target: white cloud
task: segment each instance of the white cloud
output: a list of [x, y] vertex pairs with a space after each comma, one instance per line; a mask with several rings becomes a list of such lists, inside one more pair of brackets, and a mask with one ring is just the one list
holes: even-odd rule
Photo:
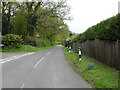
[[72, 21], [68, 22], [68, 24], [70, 28], [71, 31], [74, 32], [79, 33], [83, 32], [88, 28], [91, 26], [96, 24], [99, 23], [99, 22], [104, 20], [117, 14], [118, 12], [118, 1], [120, 1], [120, 0], [67, 0], [68, 3], [71, 7], [71, 15], [74, 19]]

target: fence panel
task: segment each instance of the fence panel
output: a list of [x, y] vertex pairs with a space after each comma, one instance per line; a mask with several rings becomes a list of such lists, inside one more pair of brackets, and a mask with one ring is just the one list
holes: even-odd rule
[[120, 61], [118, 57], [120, 56], [120, 41], [116, 42], [117, 41], [109, 41], [94, 39], [96, 40], [87, 40], [86, 42], [82, 43], [74, 42], [72, 45], [72, 49], [77, 50], [78, 50], [78, 47], [81, 47], [81, 50], [83, 54], [87, 55], [96, 59], [97, 60], [101, 61], [101, 62], [117, 69], [118, 69], [118, 68], [120, 65], [117, 64], [120, 63]]

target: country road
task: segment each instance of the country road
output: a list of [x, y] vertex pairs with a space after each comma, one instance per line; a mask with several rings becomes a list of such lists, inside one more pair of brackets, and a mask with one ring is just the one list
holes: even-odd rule
[[10, 58], [4, 59], [4, 61], [0, 63], [2, 63], [2, 87], [5, 88], [90, 88], [91, 86], [91, 85], [84, 81], [72, 68], [68, 63], [65, 58], [63, 48], [60, 46], [55, 46], [48, 49], [41, 50], [33, 53], [23, 55], [18, 57], [18, 56]]

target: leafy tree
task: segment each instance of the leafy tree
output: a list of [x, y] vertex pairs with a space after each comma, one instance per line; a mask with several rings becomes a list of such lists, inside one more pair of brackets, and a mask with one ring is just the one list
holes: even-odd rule
[[42, 5], [46, 8], [51, 10], [50, 11], [54, 13], [54, 16], [52, 17], [57, 17], [62, 20], [71, 20], [73, 19], [69, 16], [70, 10], [70, 6], [68, 6], [66, 0], [62, 0], [54, 1], [46, 0], [48, 1], [44, 1], [46, 2]]
[[2, 8], [2, 35], [7, 35], [5, 34], [11, 33], [11, 28], [12, 26], [10, 22], [11, 21], [11, 17], [15, 16], [14, 15], [14, 10], [18, 9], [17, 8], [17, 3], [15, 2], [2, 2], [1, 6]]
[[15, 17], [12, 22], [13, 26], [12, 31], [13, 34], [22, 35], [22, 37], [25, 41], [25, 37], [27, 36], [27, 19], [22, 15], [19, 15], [15, 16]]
[[[2, 15], [3, 23], [2, 21], [3, 26], [3, 30], [2, 34], [5, 35], [11, 33], [13, 34], [22, 35], [22, 37], [24, 40], [25, 41], [26, 36], [31, 36], [31, 38], [35, 38], [37, 33], [41, 37], [38, 37], [44, 39], [47, 41], [49, 40], [51, 43], [52, 44], [57, 41], [63, 41], [64, 38], [65, 40], [69, 33], [69, 30], [67, 26], [64, 22], [64, 20], [68, 20], [69, 18], [69, 16], [68, 16], [70, 8], [67, 5], [65, 0], [57, 1], [48, 1], [40, 0], [42, 1], [32, 0], [32, 2], [2, 2], [2, 6], [1, 4], [2, 10]], [[34, 40], [36, 39], [32, 39], [30, 40]]]
[[[52, 43], [52, 40], [55, 41], [55, 38], [53, 37], [57, 37], [55, 36], [64, 32], [64, 30], [68, 30], [67, 26], [64, 24], [64, 22], [56, 17], [51, 17], [55, 14], [53, 13], [48, 9], [40, 9], [40, 11], [38, 11], [38, 13], [40, 16], [40, 18], [38, 20], [38, 26], [37, 31], [39, 32], [40, 36], [44, 37], [45, 38], [49, 38], [51, 41]], [[59, 36], [61, 36], [60, 34]]]

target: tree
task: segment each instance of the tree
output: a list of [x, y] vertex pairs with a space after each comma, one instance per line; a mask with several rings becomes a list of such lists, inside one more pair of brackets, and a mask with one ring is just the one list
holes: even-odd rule
[[[63, 20], [60, 20], [60, 19], [56, 17], [51, 17], [55, 14], [53, 13], [48, 9], [43, 9], [41, 8], [39, 12], [38, 10], [38, 15], [39, 13], [40, 17], [38, 20], [38, 26], [37, 30], [42, 38], [47, 38], [51, 40], [51, 42], [55, 42], [56, 40], [56, 36], [59, 35], [59, 40], [60, 38], [60, 36], [64, 36], [65, 33], [64, 32], [69, 31], [67, 26], [68, 25], [64, 24]], [[62, 33], [63, 33], [64, 33], [63, 35]]]
[[36, 25], [38, 17], [36, 13], [41, 6], [42, 5], [42, 1], [40, 2], [23, 2], [21, 6], [25, 7], [23, 8], [26, 9], [27, 16], [26, 14], [26, 16], [28, 24], [27, 27], [27, 32], [28, 36], [34, 36], [36, 27]]
[[9, 33], [21, 35], [25, 42], [25, 40], [26, 36], [30, 36], [34, 38], [35, 38], [36, 34], [39, 34], [40, 38], [44, 38], [47, 41], [53, 42], [53, 43], [58, 40], [61, 41], [62, 41], [64, 37], [65, 39], [67, 35], [68, 37], [69, 30], [67, 26], [64, 22], [64, 20], [68, 20], [69, 18], [68, 16], [70, 8], [67, 5], [65, 0], [57, 1], [58, 2], [52, 1], [46, 1], [42, 0], [38, 2], [38, 0], [32, 0], [32, 2], [2, 2], [3, 9], [2, 7], [3, 20], [2, 25], [3, 23], [3, 35], [9, 34]]
[[12, 31], [13, 34], [22, 35], [22, 37], [25, 41], [25, 37], [27, 36], [27, 19], [22, 15], [19, 15], [15, 16], [15, 17], [12, 22], [13, 26]]
[[54, 13], [54, 16], [52, 17], [56, 17], [62, 20], [71, 20], [73, 19], [69, 16], [70, 10], [70, 6], [68, 6], [66, 0], [62, 0], [54, 1], [47, 0], [44, 4], [43, 6], [47, 9], [51, 9], [49, 10]]
[[17, 9], [17, 5], [16, 4], [18, 3], [14, 2], [2, 2], [2, 6], [1, 4], [2, 8], [2, 35], [7, 35], [5, 34], [11, 33], [11, 28], [12, 26], [10, 22], [11, 22], [11, 17], [15, 16], [14, 15], [14, 10]]

